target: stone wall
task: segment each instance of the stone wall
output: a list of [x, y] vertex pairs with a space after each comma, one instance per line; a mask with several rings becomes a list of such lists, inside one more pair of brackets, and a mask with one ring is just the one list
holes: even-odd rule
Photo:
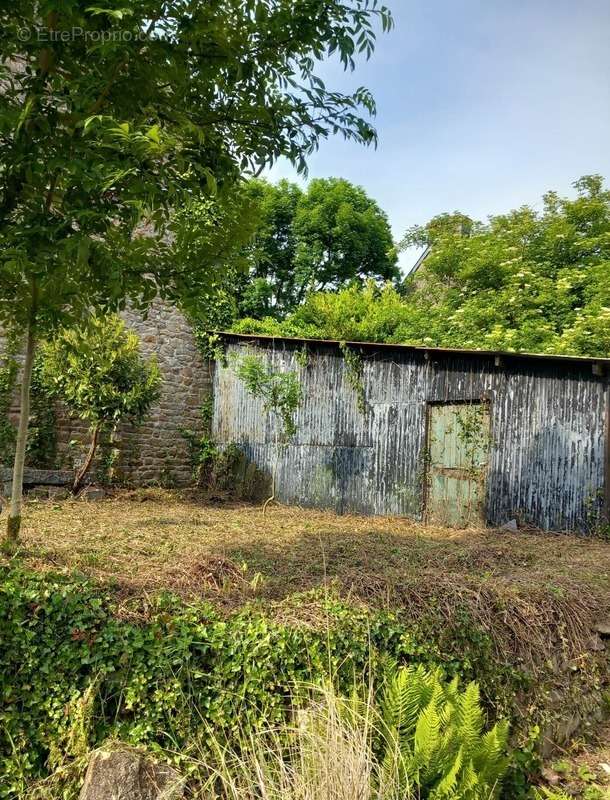
[[[187, 321], [177, 309], [161, 301], [156, 300], [145, 317], [129, 309], [121, 315], [140, 338], [142, 356], [149, 357], [155, 354], [162, 376], [161, 397], [140, 426], [121, 425], [116, 435], [119, 456], [114, 465], [114, 475], [118, 481], [138, 485], [158, 483], [166, 485], [186, 485], [192, 480], [192, 468], [187, 442], [183, 434], [184, 429], [197, 431], [202, 429], [201, 405], [212, 390], [212, 364], [201, 357], [193, 334]], [[88, 438], [86, 425], [78, 419], [71, 418], [61, 406], [57, 410], [57, 467], [72, 468], [82, 460]], [[18, 400], [16, 392], [12, 415], [16, 421], [18, 409]], [[0, 337], [0, 355], [3, 349], [3, 341]]]

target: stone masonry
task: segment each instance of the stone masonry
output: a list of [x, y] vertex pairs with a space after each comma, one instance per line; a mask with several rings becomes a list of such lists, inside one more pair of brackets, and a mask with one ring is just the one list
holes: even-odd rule
[[[114, 473], [118, 481], [136, 485], [157, 484], [183, 486], [192, 481], [192, 469], [188, 446], [183, 430], [198, 431], [202, 429], [201, 405], [212, 390], [213, 364], [202, 358], [190, 326], [180, 311], [161, 301], [155, 301], [145, 317], [129, 309], [121, 315], [127, 324], [140, 338], [140, 349], [144, 357], [156, 356], [162, 378], [160, 399], [143, 423], [136, 427], [127, 424], [120, 426], [115, 435], [119, 456], [114, 466]], [[57, 467], [71, 468], [78, 464], [83, 457], [88, 439], [87, 427], [82, 421], [70, 417], [64, 409], [57, 408]], [[16, 419], [18, 407], [16, 394], [12, 416]], [[0, 358], [3, 350], [3, 342], [0, 336]]]

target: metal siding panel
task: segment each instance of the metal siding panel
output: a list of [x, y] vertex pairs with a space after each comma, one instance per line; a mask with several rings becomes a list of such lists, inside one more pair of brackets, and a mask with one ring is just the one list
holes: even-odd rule
[[[398, 514], [421, 518], [425, 448], [425, 402], [456, 402], [490, 397], [491, 448], [486, 499], [488, 522], [500, 525], [514, 516], [542, 528], [586, 530], [590, 524], [591, 510], [602, 501], [605, 471], [605, 379], [585, 374], [574, 376], [561, 363], [541, 361], [511, 370], [495, 368], [489, 358], [451, 356], [427, 360], [422, 352], [363, 353], [363, 381], [368, 408], [365, 416], [358, 410], [356, 393], [349, 384], [344, 360], [336, 349], [309, 344], [307, 367], [299, 366], [295, 356], [300, 347], [279, 341], [265, 344], [229, 343], [226, 354], [256, 353], [279, 369], [299, 369], [304, 401], [296, 415], [297, 435], [281, 452], [278, 471], [278, 497], [285, 502], [373, 514]], [[213, 434], [220, 443], [236, 442], [261, 467], [270, 471], [273, 465], [274, 422], [264, 413], [262, 402], [251, 397], [232, 369], [219, 366], [215, 371]]]

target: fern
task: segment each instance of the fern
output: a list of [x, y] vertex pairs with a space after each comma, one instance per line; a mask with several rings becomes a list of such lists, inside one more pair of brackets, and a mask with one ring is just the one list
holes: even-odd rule
[[463, 765], [463, 749], [459, 748], [452, 765], [439, 782], [431, 795], [435, 800], [442, 798], [446, 798], [455, 796], [455, 791], [457, 787], [458, 778]]
[[385, 774], [393, 773], [394, 779], [402, 782], [404, 796], [409, 797], [409, 786], [417, 785], [420, 799], [488, 800], [497, 796], [502, 778], [507, 766], [506, 752], [508, 736], [508, 723], [500, 722], [484, 732], [484, 717], [477, 685], [471, 682], [462, 692], [456, 679], [447, 684], [443, 680], [439, 670], [429, 671], [420, 666], [397, 668], [386, 682], [381, 704], [383, 740], [382, 766]]

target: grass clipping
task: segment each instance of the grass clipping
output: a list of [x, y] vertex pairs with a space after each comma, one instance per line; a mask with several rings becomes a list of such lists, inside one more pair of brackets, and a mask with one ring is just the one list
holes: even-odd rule
[[330, 512], [275, 506], [264, 517], [259, 508], [247, 505], [211, 506], [188, 494], [157, 489], [121, 492], [101, 502], [27, 503], [23, 527], [23, 558], [34, 569], [82, 572], [111, 589], [125, 615], [146, 613], [147, 598], [166, 589], [189, 601], [205, 599], [226, 615], [250, 602], [266, 606], [271, 614], [296, 624], [325, 625], [325, 614], [315, 601], [292, 600], [294, 594], [316, 590], [333, 591], [367, 607], [393, 609], [416, 625], [456, 637], [463, 628], [475, 627], [489, 635], [498, 660], [526, 666], [533, 672], [560, 654], [563, 660], [578, 659], [591, 648], [596, 622], [610, 620], [610, 544], [580, 537], [525, 531], [514, 534], [495, 530], [453, 530], [424, 525], [404, 518], [338, 516]]

